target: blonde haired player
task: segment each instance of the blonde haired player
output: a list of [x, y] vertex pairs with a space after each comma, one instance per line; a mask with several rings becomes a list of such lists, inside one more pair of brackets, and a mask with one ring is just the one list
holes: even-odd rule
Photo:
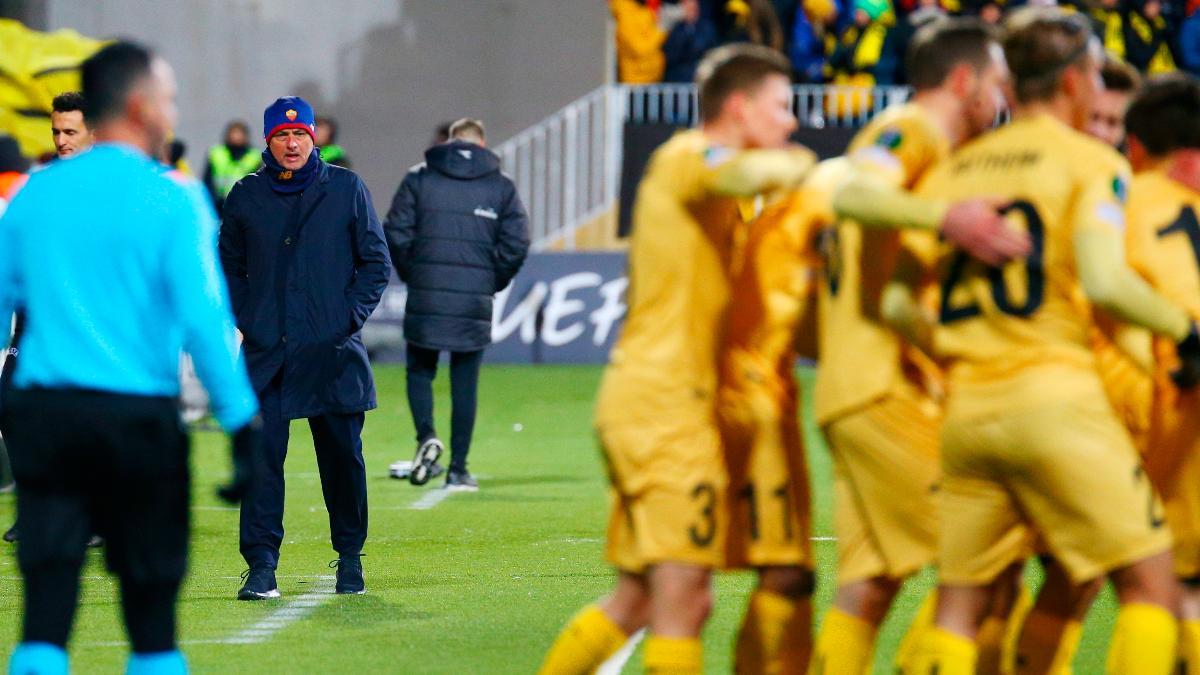
[[[984, 200], [967, 200], [952, 207], [909, 194], [921, 177], [960, 144], [990, 128], [1000, 109], [1007, 72], [999, 44], [986, 26], [972, 19], [941, 20], [919, 30], [909, 50], [909, 74], [916, 91], [913, 102], [886, 110], [856, 136], [849, 149], [850, 176], [834, 197], [838, 216], [853, 219], [833, 224], [822, 237], [827, 269], [819, 294], [820, 357], [815, 394], [815, 415], [826, 436], [834, 462], [835, 524], [838, 541], [838, 587], [833, 606], [824, 617], [812, 664], [812, 673], [860, 673], [870, 668], [876, 632], [903, 580], [935, 560], [937, 532], [936, 485], [939, 476], [938, 445], [940, 406], [929, 388], [939, 376], [931, 362], [882, 323], [878, 310], [881, 290], [890, 277], [907, 233], [865, 229], [867, 225], [943, 232], [993, 262], [1025, 252], [1025, 237], [1007, 230], [991, 205]], [[982, 224], [985, 229], [964, 235], [964, 223]]]
[[[992, 193], [1008, 200], [1001, 210], [1032, 238], [1033, 248], [1028, 258], [998, 268], [976, 264], [951, 246], [941, 246], [936, 260], [941, 286], [939, 325], [933, 337], [938, 353], [948, 359], [949, 396], [942, 435], [941, 535], [937, 627], [922, 636], [915, 671], [959, 675], [974, 672], [977, 656], [976, 638], [987, 603], [987, 589], [1013, 561], [1011, 542], [1037, 532], [1077, 584], [1108, 573], [1122, 602], [1109, 659], [1109, 673], [1170, 673], [1176, 640], [1169, 533], [1156, 516], [1156, 498], [1129, 437], [1106, 399], [1089, 341], [1093, 303], [1118, 318], [1172, 339], [1194, 366], [1200, 343], [1188, 314], [1154, 291], [1125, 265], [1122, 245], [1123, 209], [1129, 178], [1129, 164], [1112, 149], [1082, 134], [1099, 87], [1102, 52], [1085, 19], [1055, 10], [1027, 9], [1013, 16], [1004, 44], [1017, 95], [1013, 122], [962, 148], [924, 180], [920, 192], [953, 200]], [[904, 293], [905, 284], [888, 290]]]
[[[1136, 98], [1127, 116], [1131, 158], [1162, 158], [1133, 179], [1127, 213], [1128, 260], [1160, 293], [1185, 307], [1193, 320], [1200, 320], [1200, 168], [1200, 82], [1180, 74], [1150, 81]], [[1169, 342], [1159, 339], [1156, 346], [1154, 392], [1145, 462], [1150, 477], [1162, 492], [1165, 503], [1165, 518], [1175, 538], [1174, 557], [1175, 573], [1181, 584], [1181, 623], [1178, 673], [1200, 673], [1200, 395], [1195, 391], [1180, 391], [1170, 377], [1180, 364]]]
[[729, 308], [731, 266], [744, 230], [737, 199], [798, 185], [814, 163], [813, 153], [802, 149], [780, 150], [797, 124], [791, 112], [790, 63], [776, 51], [752, 45], [730, 45], [708, 54], [697, 71], [702, 123], [700, 129], [679, 133], [655, 152], [638, 189], [629, 257], [630, 270], [629, 313], [597, 396], [596, 427], [612, 484], [607, 556], [619, 574], [612, 594], [573, 617], [545, 657], [542, 674], [589, 673], [617, 651], [633, 631], [648, 625], [644, 657], [647, 673], [701, 673], [702, 666], [700, 634], [711, 608], [710, 580], [712, 570], [723, 565], [727, 530], [727, 472], [715, 415], [721, 325]]

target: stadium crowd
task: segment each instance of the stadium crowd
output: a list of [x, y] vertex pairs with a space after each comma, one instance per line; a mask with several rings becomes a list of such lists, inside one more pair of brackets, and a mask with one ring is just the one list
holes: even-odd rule
[[1005, 14], [1022, 5], [1058, 5], [1069, 11], [1084, 14], [1108, 53], [1127, 61], [1143, 73], [1158, 74], [1181, 70], [1200, 75], [1200, 3], [1196, 0], [609, 0], [615, 20], [619, 80], [626, 84], [691, 83], [699, 60], [710, 49], [727, 43], [746, 42], [764, 45], [785, 53], [791, 64], [793, 82], [865, 87], [908, 84], [904, 55], [917, 27], [937, 15], [977, 16], [988, 23], [997, 24]]

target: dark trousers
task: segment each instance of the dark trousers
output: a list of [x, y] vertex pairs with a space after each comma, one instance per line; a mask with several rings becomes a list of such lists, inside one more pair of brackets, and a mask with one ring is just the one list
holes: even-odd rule
[[[332, 546], [341, 557], [360, 554], [367, 535], [368, 518], [365, 467], [361, 441], [364, 413], [342, 415], [330, 414], [308, 418], [315, 448], [323, 495], [329, 518]], [[284, 478], [284, 463], [287, 452], [290, 421], [281, 415], [281, 379], [278, 375], [259, 396], [263, 426], [263, 445], [255, 475], [255, 482], [241, 508], [240, 531], [240, 551], [249, 566], [265, 564], [277, 568], [280, 546], [284, 537], [283, 522], [285, 489]]]
[[[478, 381], [484, 351], [450, 352], [451, 370], [450, 376], [452, 405], [451, 428], [451, 470], [465, 472], [476, 418]], [[433, 414], [433, 399], [432, 384], [436, 376], [439, 356], [439, 351], [420, 347], [409, 343], [407, 347], [407, 396], [419, 443], [436, 436]]]
[[80, 575], [88, 539], [95, 532], [106, 538], [105, 556], [108, 568], [119, 577], [124, 618], [134, 653], [150, 653], [175, 650], [175, 603], [187, 565], [189, 526], [188, 441], [175, 400], [76, 390], [11, 390], [5, 403], [4, 420], [20, 490], [16, 499], [23, 530], [17, 546], [17, 559], [24, 581], [23, 641], [66, 645], [76, 609]]

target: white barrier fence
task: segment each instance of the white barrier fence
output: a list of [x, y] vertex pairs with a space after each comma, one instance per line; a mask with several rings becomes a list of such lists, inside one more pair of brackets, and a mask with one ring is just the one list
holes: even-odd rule
[[[555, 247], [574, 250], [576, 230], [612, 210], [619, 196], [622, 161], [623, 130], [626, 123], [692, 126], [698, 119], [697, 89], [691, 84], [659, 84], [642, 86], [609, 85], [594, 90], [496, 147], [504, 171], [513, 178], [530, 216], [530, 233], [535, 251]], [[911, 92], [907, 87], [862, 88], [797, 84], [793, 92], [793, 110], [802, 126], [813, 128], [853, 128], [861, 125], [887, 106], [906, 100]]]

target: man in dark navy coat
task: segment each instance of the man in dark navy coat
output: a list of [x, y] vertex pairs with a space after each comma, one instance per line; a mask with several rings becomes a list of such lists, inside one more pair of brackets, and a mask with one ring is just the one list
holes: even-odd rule
[[447, 489], [475, 491], [478, 486], [466, 467], [476, 415], [478, 377], [484, 348], [491, 343], [493, 295], [506, 287], [523, 264], [529, 245], [526, 213], [513, 182], [499, 171], [499, 158], [486, 148], [482, 122], [466, 118], [451, 125], [449, 141], [426, 150], [426, 162], [409, 171], [398, 190], [384, 225], [394, 266], [408, 288], [404, 328], [407, 345], [407, 395], [417, 434], [417, 452], [410, 475], [412, 484], [423, 485], [436, 471], [436, 462], [444, 448], [434, 429], [432, 387], [440, 351], [450, 352], [452, 407], [451, 463], [446, 482]]
[[360, 557], [367, 533], [366, 481], [361, 439], [365, 411], [377, 407], [373, 376], [359, 331], [379, 301], [391, 274], [386, 243], [367, 188], [354, 172], [324, 163], [314, 147], [315, 127], [312, 108], [300, 97], [284, 97], [265, 110], [263, 168], [238, 182], [226, 198], [220, 235], [220, 250], [251, 380], [262, 406], [264, 422], [263, 459], [253, 488], [241, 509], [240, 550], [249, 567], [239, 599], [279, 597], [275, 576], [283, 534], [284, 464], [291, 420], [307, 418], [314, 442], [333, 546], [338, 555], [337, 592], [362, 593], [364, 588]]

